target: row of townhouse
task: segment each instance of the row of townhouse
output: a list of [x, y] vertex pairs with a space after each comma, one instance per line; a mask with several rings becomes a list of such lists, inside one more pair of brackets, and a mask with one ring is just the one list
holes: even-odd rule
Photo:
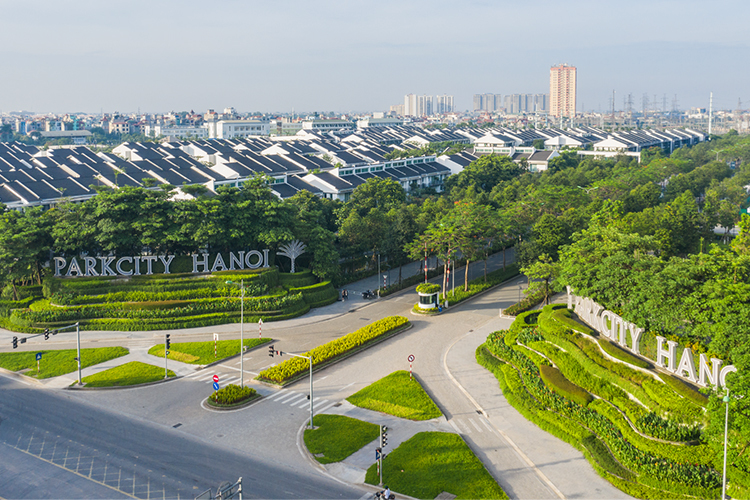
[[[611, 156], [618, 154], [639, 154], [641, 150], [656, 146], [671, 150], [705, 140], [702, 134], [688, 130], [640, 131], [608, 135], [602, 131], [590, 128], [529, 130], [491, 129], [424, 130], [417, 127], [372, 127], [359, 131], [338, 135], [318, 130], [301, 130], [297, 135], [288, 137], [236, 137], [229, 139], [177, 141], [161, 143], [122, 143], [110, 153], [95, 153], [82, 145], [44, 150], [19, 143], [0, 143], [0, 202], [11, 208], [52, 205], [66, 199], [81, 201], [96, 195], [95, 186], [151, 186], [155, 184], [188, 185], [203, 184], [212, 192], [220, 185], [241, 186], [245, 181], [259, 174], [266, 174], [271, 180], [271, 189], [279, 198], [287, 198], [304, 189], [320, 196], [346, 201], [357, 186], [374, 177], [394, 179], [406, 190], [429, 188], [439, 192], [448, 176], [459, 172], [482, 154], [505, 154], [534, 171], [543, 171], [564, 146], [579, 148], [593, 145], [590, 150], [578, 153]], [[419, 147], [415, 136], [429, 143], [474, 143], [474, 153], [465, 152], [449, 156], [432, 154], [403, 159], [391, 159], [391, 153], [400, 149]], [[543, 139], [545, 150], [537, 150], [532, 144]], [[391, 144], [391, 137], [399, 140]]]

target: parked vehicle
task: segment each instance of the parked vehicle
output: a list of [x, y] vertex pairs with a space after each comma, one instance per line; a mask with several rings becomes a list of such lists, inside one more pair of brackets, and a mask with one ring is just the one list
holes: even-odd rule
[[370, 299], [377, 298], [377, 294], [371, 291], [371, 290], [367, 290], [362, 292], [362, 298], [366, 299]]

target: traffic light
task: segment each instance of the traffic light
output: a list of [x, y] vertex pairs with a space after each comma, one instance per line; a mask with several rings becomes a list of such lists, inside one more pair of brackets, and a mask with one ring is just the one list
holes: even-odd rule
[[49, 328], [45, 328], [44, 332], [44, 336], [45, 340], [47, 340], [49, 339], [49, 335], [50, 333]]
[[384, 424], [381, 428], [381, 438], [380, 447], [384, 449], [387, 445], [387, 431], [388, 429]]
[[168, 333], [166, 334], [165, 335], [165, 350], [169, 350], [171, 345], [170, 336], [170, 334]]
[[273, 358], [274, 356], [275, 351], [274, 350], [274, 345], [270, 345], [269, 348], [269, 356]]
[[12, 342], [13, 349], [16, 349], [18, 345], [18, 337], [13, 335]]

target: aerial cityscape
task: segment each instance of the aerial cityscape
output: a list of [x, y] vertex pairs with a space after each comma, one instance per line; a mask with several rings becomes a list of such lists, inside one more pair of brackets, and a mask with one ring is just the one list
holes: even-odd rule
[[570, 2], [304, 2], [69, 2], [0, 0], [0, 37], [5, 68], [0, 97], [0, 499], [501, 499], [750, 498], [750, 227], [750, 133], [747, 4], [732, 0], [710, 5], [694, 1]]

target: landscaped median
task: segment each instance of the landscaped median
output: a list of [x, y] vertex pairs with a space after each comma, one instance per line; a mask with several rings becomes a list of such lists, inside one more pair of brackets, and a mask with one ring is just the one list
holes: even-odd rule
[[441, 411], [424, 390], [419, 382], [405, 370], [395, 372], [364, 388], [346, 399], [349, 403], [364, 408], [389, 414], [398, 417], [413, 420], [428, 420], [442, 416]]
[[314, 416], [315, 429], [305, 429], [304, 434], [304, 442], [309, 452], [322, 464], [338, 462], [343, 460], [374, 440], [379, 436], [379, 426], [375, 424], [340, 415], [321, 414]]
[[[226, 340], [197, 342], [171, 343], [168, 358], [177, 361], [190, 364], [205, 365], [216, 362], [235, 355], [238, 355], [240, 351], [240, 339], [234, 340]], [[271, 338], [263, 338], [259, 339], [255, 338], [245, 338], [243, 344], [247, 350], [249, 350], [259, 345], [270, 342]], [[150, 348], [148, 352], [150, 354], [162, 358], [164, 357], [164, 344], [159, 344]]]
[[206, 401], [208, 406], [220, 409], [235, 409], [245, 406], [260, 397], [256, 390], [247, 386], [241, 387], [235, 384], [231, 384], [214, 392]]
[[[51, 350], [41, 350], [5, 353], [0, 353], [0, 367], [10, 371], [21, 373], [28, 376], [40, 379], [55, 377], [76, 371], [78, 367], [76, 349]], [[128, 349], [121, 347], [103, 347], [101, 348], [87, 348], [81, 349], [81, 367], [84, 368], [102, 363], [129, 354]], [[37, 366], [36, 353], [41, 353], [42, 357]], [[39, 365], [39, 372], [36, 371]]]
[[[97, 373], [83, 378], [82, 381], [87, 388], [96, 387], [124, 387], [151, 383], [163, 380], [165, 372], [164, 368], [136, 361], [133, 361], [128, 363], [106, 370]], [[175, 373], [169, 369], [167, 373], [169, 378], [175, 377]]]
[[[420, 432], [404, 442], [383, 460], [383, 477], [393, 491], [416, 498], [427, 499], [435, 498], [444, 491], [463, 499], [508, 499], [507, 495], [459, 435], [440, 432]], [[376, 463], [367, 470], [365, 482], [376, 486], [379, 481]]]
[[[367, 347], [401, 331], [410, 326], [408, 319], [401, 316], [391, 316], [372, 323], [340, 338], [322, 345], [302, 354], [305, 356], [312, 357], [313, 367], [321, 367]], [[275, 366], [262, 371], [256, 379], [278, 385], [284, 385], [291, 382], [301, 375], [309, 371], [309, 361], [301, 358], [293, 358], [284, 361]]]

